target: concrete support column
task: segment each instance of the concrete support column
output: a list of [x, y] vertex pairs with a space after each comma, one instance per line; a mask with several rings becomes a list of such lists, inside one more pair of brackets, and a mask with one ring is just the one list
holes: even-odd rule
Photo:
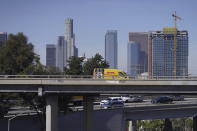
[[163, 131], [173, 131], [172, 124], [171, 120], [168, 118], [165, 119], [164, 127]]
[[127, 131], [137, 131], [137, 121], [135, 120], [130, 120], [132, 121], [127, 121], [126, 124], [127, 129], [126, 127]]
[[53, 95], [50, 95], [46, 96], [46, 131], [58, 131], [58, 96]]
[[193, 119], [193, 131], [197, 131], [197, 116], [194, 116]]
[[93, 122], [91, 121], [93, 121], [92, 117], [93, 118], [92, 114], [93, 112], [93, 96], [84, 96], [84, 106], [83, 104], [84, 108], [84, 119], [82, 120], [84, 120], [83, 124], [84, 122], [83, 127], [83, 131], [93, 131], [93, 124], [92, 126]]

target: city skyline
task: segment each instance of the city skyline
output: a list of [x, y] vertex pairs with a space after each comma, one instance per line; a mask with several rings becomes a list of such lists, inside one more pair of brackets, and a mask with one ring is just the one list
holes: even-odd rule
[[80, 49], [79, 54], [80, 56], [85, 53], [88, 58], [98, 52], [104, 57], [104, 36], [107, 29], [114, 29], [119, 32], [118, 39], [119, 46], [118, 67], [126, 71], [126, 50], [128, 39], [128, 32], [147, 32], [153, 30], [158, 30], [164, 27], [173, 25], [172, 12], [177, 11], [178, 16], [182, 17], [182, 21], [178, 21], [178, 29], [183, 30], [189, 30], [189, 73], [197, 74], [197, 63], [195, 59], [197, 45], [196, 44], [197, 39], [195, 35], [197, 31], [195, 31], [197, 19], [194, 13], [197, 11], [195, 7], [197, 3], [195, 0], [191, 0], [190, 2], [177, 0], [173, 1], [168, 0], [166, 1], [157, 1], [153, 0], [140, 2], [136, 0], [130, 1], [127, 0], [123, 2], [118, 0], [110, 1], [92, 1], [86, 0], [82, 2], [77, 0], [75, 1], [62, 1], [58, 2], [52, 1], [40, 1], [28, 2], [21, 0], [16, 2], [2, 1], [0, 6], [1, 22], [0, 20], [1, 32], [13, 33], [23, 32], [35, 46], [35, 50], [41, 57], [41, 62], [45, 65], [45, 54], [46, 43], [56, 43], [56, 38], [64, 33], [64, 24], [62, 21], [66, 18], [70, 17], [74, 19], [75, 30], [74, 31], [76, 35], [75, 42], [76, 40], [76, 46]]

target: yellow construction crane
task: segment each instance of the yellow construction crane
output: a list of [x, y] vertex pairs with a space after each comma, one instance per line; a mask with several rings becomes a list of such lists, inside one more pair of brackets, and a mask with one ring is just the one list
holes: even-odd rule
[[180, 17], [176, 15], [176, 10], [174, 14], [172, 14], [172, 15], [174, 22], [174, 27], [176, 31], [173, 32], [174, 36], [174, 40], [173, 53], [173, 76], [177, 77], [176, 76], [176, 55], [177, 41], [176, 37], [177, 33], [177, 23], [176, 25], [177, 20], [181, 20], [181, 17]]

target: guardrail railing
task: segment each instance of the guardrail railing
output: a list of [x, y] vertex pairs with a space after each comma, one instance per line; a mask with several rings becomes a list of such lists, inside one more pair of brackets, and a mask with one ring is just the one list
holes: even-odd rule
[[[0, 75], [0, 79], [22, 79], [22, 78], [26, 79], [30, 78], [28, 79], [34, 78], [40, 79], [38, 78], [42, 79], [88, 79], [105, 80], [109, 80], [109, 79], [101, 78], [95, 78], [91, 75]], [[126, 76], [125, 79], [123, 78], [119, 78], [112, 76], [110, 79], [110, 80], [197, 80], [197, 76], [161, 76], [145, 77], [136, 77]]]

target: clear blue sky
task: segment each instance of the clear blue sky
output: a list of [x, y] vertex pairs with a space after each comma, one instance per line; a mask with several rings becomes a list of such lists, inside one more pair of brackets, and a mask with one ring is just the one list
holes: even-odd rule
[[70, 17], [74, 19], [74, 31], [76, 38], [76, 45], [79, 49], [79, 55], [85, 53], [87, 57], [91, 57], [97, 52], [104, 56], [104, 38], [105, 34], [108, 29], [118, 30], [118, 44], [119, 68], [126, 70], [126, 49], [128, 38], [128, 32], [145, 32], [153, 30], [160, 30], [164, 27], [173, 25], [171, 14], [176, 10], [178, 15], [184, 20], [178, 22], [178, 28], [181, 30], [189, 30], [189, 72], [195, 75], [197, 75], [197, 33], [197, 0], [0, 0], [0, 32], [5, 32], [12, 33], [23, 32], [35, 46], [35, 50], [41, 57], [41, 61], [44, 65], [46, 60], [46, 44], [57, 44], [57, 37], [64, 34], [65, 30], [64, 19]]

